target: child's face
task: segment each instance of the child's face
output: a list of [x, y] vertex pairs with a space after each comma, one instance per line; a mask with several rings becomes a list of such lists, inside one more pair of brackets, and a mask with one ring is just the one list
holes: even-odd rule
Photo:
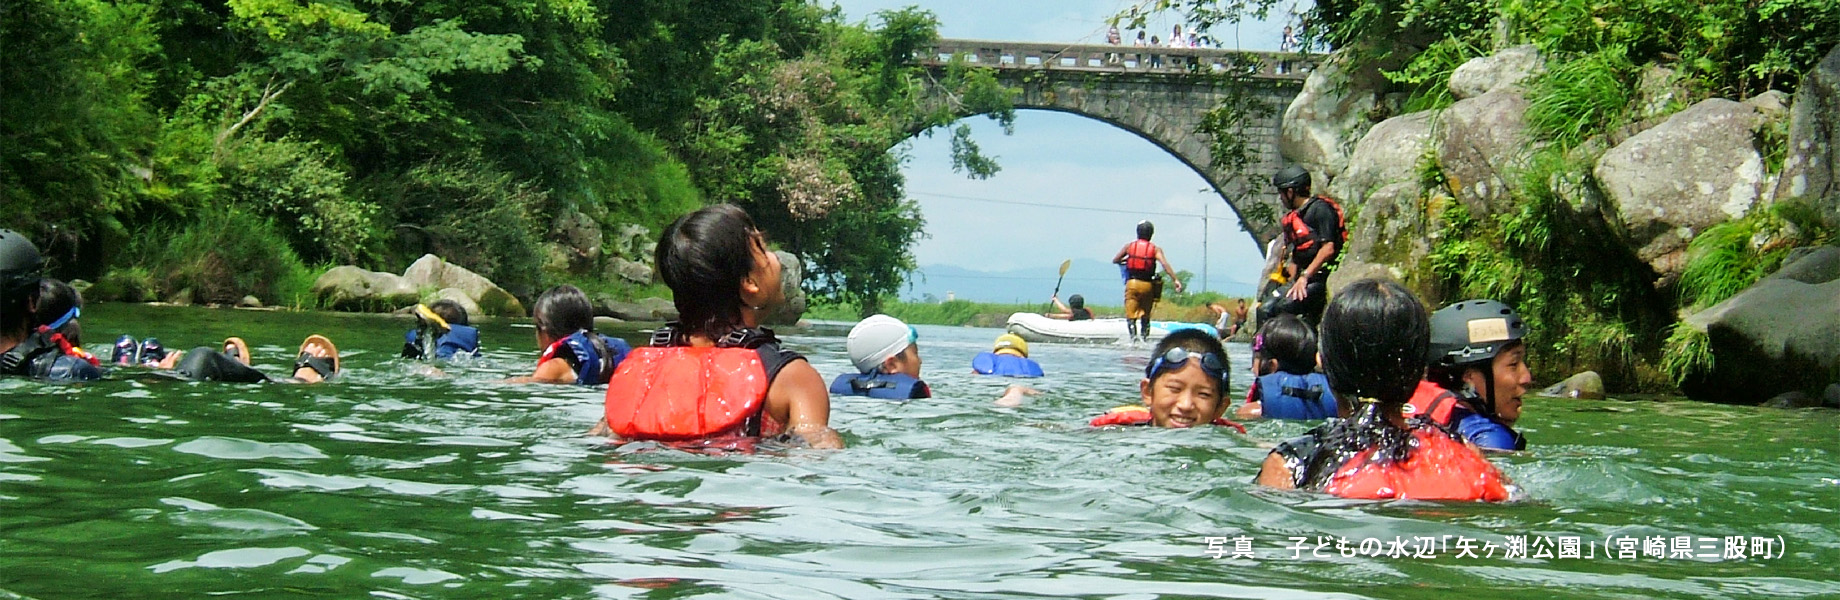
[[784, 301], [784, 292], [782, 282], [782, 266], [777, 254], [767, 249], [765, 239], [756, 233], [752, 249], [755, 261], [754, 266], [748, 278], [756, 287], [755, 293], [744, 295], [744, 299], [752, 306], [766, 307], [782, 305]]
[[902, 352], [893, 357], [890, 363], [886, 363], [885, 367], [894, 367], [889, 373], [897, 373], [917, 378], [920, 376], [922, 361], [918, 351], [917, 344], [910, 344]]
[[1208, 424], [1221, 416], [1227, 403], [1223, 398], [1219, 380], [1207, 373], [1198, 360], [1189, 360], [1177, 368], [1162, 371], [1153, 379], [1142, 379], [1140, 385], [1144, 404], [1150, 409], [1154, 425], [1159, 427], [1182, 428]]

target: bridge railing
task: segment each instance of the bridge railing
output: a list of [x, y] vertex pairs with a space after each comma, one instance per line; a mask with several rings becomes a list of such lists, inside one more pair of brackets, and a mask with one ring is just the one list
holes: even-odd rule
[[1119, 45], [1064, 44], [948, 39], [941, 39], [929, 50], [923, 50], [919, 57], [922, 63], [935, 66], [947, 64], [956, 56], [963, 56], [967, 63], [1001, 69], [1180, 74], [1197, 73], [1235, 73], [1262, 78], [1285, 79], [1303, 79], [1316, 65], [1317, 57], [1290, 53], [1194, 48], [1140, 47]]

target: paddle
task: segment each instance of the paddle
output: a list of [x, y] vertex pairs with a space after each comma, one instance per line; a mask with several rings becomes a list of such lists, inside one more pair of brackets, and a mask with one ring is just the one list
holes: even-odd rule
[[1053, 295], [1058, 297], [1058, 291], [1060, 288], [1066, 274], [1070, 268], [1071, 264], [1071, 258], [1063, 262], [1059, 269], [1059, 274], [1056, 285], [1054, 289]]

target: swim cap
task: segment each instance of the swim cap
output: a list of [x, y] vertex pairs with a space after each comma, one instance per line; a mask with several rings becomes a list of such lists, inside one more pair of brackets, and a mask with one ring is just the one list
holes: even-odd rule
[[997, 337], [993, 348], [993, 352], [1007, 349], [1015, 351], [1025, 358], [1028, 356], [1028, 344], [1022, 337], [1010, 333], [1006, 333]]
[[915, 341], [916, 336], [912, 328], [899, 319], [884, 314], [877, 314], [864, 319], [852, 328], [846, 342], [847, 351], [854, 366], [862, 373], [875, 372], [884, 361], [902, 352]]
[[18, 232], [8, 229], [0, 229], [0, 292], [9, 297], [28, 288], [35, 292], [39, 284], [42, 258], [35, 245]]

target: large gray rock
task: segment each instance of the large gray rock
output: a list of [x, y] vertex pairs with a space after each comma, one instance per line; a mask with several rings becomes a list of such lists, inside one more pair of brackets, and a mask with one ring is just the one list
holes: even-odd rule
[[1309, 74], [1302, 89], [1285, 110], [1281, 121], [1279, 151], [1282, 157], [1309, 170], [1319, 189], [1344, 171], [1356, 144], [1373, 124], [1370, 118], [1382, 104], [1386, 82], [1376, 68], [1368, 67], [1356, 72], [1347, 70], [1347, 60], [1338, 51]]
[[1541, 395], [1553, 397], [1561, 397], [1585, 399], [1602, 399], [1606, 397], [1604, 384], [1601, 376], [1596, 371], [1584, 371], [1542, 390]]
[[584, 273], [598, 263], [603, 253], [603, 235], [599, 225], [591, 218], [579, 211], [567, 210], [557, 217], [552, 225], [551, 238], [559, 244], [566, 258], [567, 270], [572, 273]]
[[1507, 88], [1456, 102], [1445, 110], [1438, 147], [1439, 165], [1459, 200], [1475, 215], [1488, 215], [1507, 210], [1514, 203], [1509, 188], [1532, 154], [1534, 143], [1525, 121], [1528, 102], [1518, 91]]
[[1816, 68], [1805, 76], [1790, 109], [1790, 129], [1787, 153], [1774, 195], [1778, 199], [1803, 198], [1820, 207], [1830, 220], [1840, 220], [1840, 46], [1836, 46]]
[[391, 273], [372, 272], [355, 266], [346, 265], [333, 268], [318, 278], [312, 287], [312, 292], [327, 306], [340, 310], [387, 310], [418, 301], [418, 289], [402, 277]]
[[466, 313], [469, 317], [485, 315], [486, 314], [477, 303], [463, 290], [456, 288], [444, 288], [437, 291], [432, 301], [449, 300], [458, 304]]
[[611, 275], [630, 282], [642, 284], [651, 283], [654, 275], [653, 269], [648, 265], [642, 262], [616, 257], [607, 259], [607, 271]]
[[797, 323], [807, 308], [807, 300], [801, 286], [803, 270], [802, 263], [795, 255], [782, 251], [776, 251], [782, 266], [782, 289], [785, 299], [783, 304], [764, 318], [762, 324], [773, 325], [792, 325]]
[[1419, 263], [1429, 252], [1428, 231], [1423, 204], [1425, 193], [1418, 181], [1418, 164], [1433, 142], [1435, 113], [1425, 111], [1388, 119], [1374, 126], [1355, 146], [1346, 171], [1331, 184], [1329, 191], [1353, 216], [1348, 247], [1342, 250], [1341, 265], [1331, 274], [1328, 284], [1333, 294], [1349, 283], [1365, 278], [1378, 277], [1405, 282], [1418, 272]]
[[525, 311], [518, 299], [486, 278], [460, 266], [448, 262], [432, 254], [426, 254], [413, 263], [404, 273], [403, 278], [412, 288], [427, 287], [439, 289], [455, 288], [463, 292], [477, 304], [482, 314], [498, 316], [525, 316]]
[[1708, 372], [1689, 374], [1681, 389], [1691, 398], [1718, 402], [1752, 404], [1779, 393], [1798, 390], [1813, 394], [1833, 382], [1840, 382], [1840, 248], [1828, 247], [1801, 254], [1795, 261], [1728, 300], [1687, 318], [1684, 324], [1707, 334], [1714, 363]]
[[1344, 172], [1328, 188], [1329, 194], [1350, 208], [1364, 206], [1372, 192], [1386, 185], [1417, 180], [1419, 162], [1431, 145], [1435, 114], [1431, 111], [1422, 111], [1388, 119], [1372, 127], [1355, 145]]
[[1439, 236], [1438, 221], [1430, 216], [1431, 207], [1450, 204], [1453, 200], [1439, 191], [1429, 195], [1415, 182], [1406, 181], [1383, 186], [1368, 196], [1349, 236], [1349, 247], [1340, 265], [1330, 276], [1328, 286], [1333, 294], [1352, 282], [1371, 277], [1391, 279], [1405, 284], [1429, 302], [1437, 302], [1436, 287], [1429, 279], [1433, 274], [1428, 261], [1432, 242]]
[[1765, 177], [1762, 158], [1755, 145], [1755, 132], [1764, 119], [1753, 107], [1723, 99], [1707, 99], [1606, 151], [1593, 171], [1612, 206], [1614, 219], [1630, 247], [1657, 273], [1659, 285], [1670, 285], [1682, 270], [1687, 242], [1707, 227], [1741, 217], [1758, 202]]
[[1449, 89], [1456, 98], [1463, 99], [1477, 97], [1490, 92], [1518, 86], [1527, 79], [1543, 71], [1544, 63], [1536, 48], [1530, 44], [1505, 49], [1493, 55], [1469, 60], [1452, 72], [1449, 81]]

